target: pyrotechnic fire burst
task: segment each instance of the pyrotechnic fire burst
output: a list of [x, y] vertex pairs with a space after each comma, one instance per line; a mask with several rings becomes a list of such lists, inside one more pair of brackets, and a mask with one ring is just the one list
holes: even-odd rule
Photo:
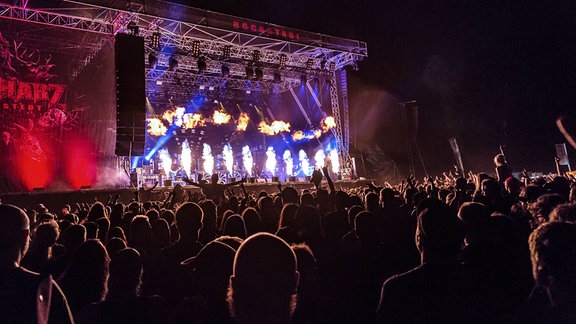
[[323, 150], [324, 149], [321, 149], [317, 151], [315, 155], [315, 167], [318, 169], [322, 169], [325, 165], [325, 160], [326, 156]]
[[286, 173], [288, 176], [292, 176], [293, 174], [293, 161], [290, 150], [285, 150], [283, 154], [283, 160], [285, 164], [286, 172]]
[[216, 110], [213, 114], [213, 123], [217, 125], [225, 124], [229, 122], [231, 118], [232, 117], [228, 114], [224, 112]]
[[156, 118], [148, 118], [147, 120], [148, 124], [147, 131], [150, 135], [155, 136], [162, 136], [166, 134], [167, 130], [167, 128], [160, 119]]
[[226, 168], [230, 175], [234, 174], [233, 173], [233, 163], [234, 165], [233, 156], [233, 152], [231, 147], [230, 144], [226, 144], [223, 149], [223, 156], [225, 163]]
[[248, 147], [247, 145], [242, 148], [243, 164], [244, 167], [249, 176], [252, 176], [253, 160], [253, 159], [249, 146]]
[[185, 114], [183, 117], [184, 122], [183, 127], [185, 129], [190, 129], [203, 126], [205, 125], [205, 121], [204, 117], [200, 114], [196, 113], [192, 114]]
[[187, 139], [182, 143], [182, 147], [180, 163], [182, 168], [188, 177], [191, 177], [191, 173], [192, 157], [191, 150], [189, 146], [188, 140]]
[[249, 119], [250, 119], [248, 114], [246, 112], [242, 112], [238, 118], [237, 123], [237, 130], [240, 131], [246, 131], [246, 129], [248, 125]]
[[322, 130], [324, 133], [329, 131], [332, 128], [336, 126], [336, 123], [334, 117], [330, 116], [328, 116], [321, 121], [321, 126]]
[[282, 121], [273, 121], [269, 126], [265, 121], [261, 121], [258, 127], [258, 128], [261, 133], [269, 135], [275, 135], [281, 132], [289, 132], [290, 130], [290, 124], [286, 122]]
[[302, 171], [306, 177], [311, 175], [310, 168], [309, 160], [307, 155], [302, 148], [299, 152], [299, 158], [302, 169]]
[[340, 164], [339, 161], [338, 153], [336, 149], [332, 149], [329, 153], [329, 157], [332, 168], [332, 171], [335, 173], [339, 173]]
[[202, 157], [204, 161], [203, 164], [204, 171], [209, 174], [212, 174], [214, 165], [214, 158], [212, 155], [211, 148], [209, 144], [204, 143], [203, 146], [203, 152]]
[[267, 158], [266, 163], [266, 169], [273, 175], [271, 176], [275, 176], [276, 163], [277, 163], [276, 159], [276, 155], [273, 147], [268, 147], [266, 154]]

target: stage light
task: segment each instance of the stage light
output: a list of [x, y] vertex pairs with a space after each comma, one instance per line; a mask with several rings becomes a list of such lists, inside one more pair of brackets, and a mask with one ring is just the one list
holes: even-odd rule
[[169, 66], [168, 70], [171, 71], [175, 71], [177, 69], [178, 65], [178, 60], [171, 56], [169, 59]]
[[279, 67], [280, 69], [284, 69], [286, 67], [287, 57], [285, 54], [281, 54], [279, 57]]
[[194, 41], [192, 47], [192, 54], [194, 57], [198, 57], [200, 54], [200, 42], [198, 41]]
[[311, 70], [314, 62], [312, 58], [309, 58], [306, 63], [306, 70]]
[[273, 74], [274, 82], [275, 83], [277, 84], [281, 82], [281, 74], [279, 72], [276, 72]]
[[157, 31], [152, 34], [151, 47], [154, 49], [158, 50], [160, 47], [160, 42], [161, 36], [160, 32]]
[[135, 21], [130, 21], [127, 26], [127, 27], [130, 31], [131, 34], [137, 36], [139, 35], [139, 27]]
[[251, 79], [254, 75], [254, 71], [252, 67], [251, 66], [247, 66], [245, 69], [246, 77], [247, 79]]
[[260, 67], [256, 67], [254, 70], [255, 75], [255, 79], [258, 80], [262, 80], [263, 78], [263, 74], [264, 74], [262, 69]]
[[330, 62], [329, 66], [329, 70], [330, 72], [334, 72], [335, 68], [335, 62], [331, 61], [333, 62]]
[[215, 89], [214, 86], [210, 86], [209, 89], [211, 91], [213, 91]]
[[199, 88], [200, 90], [204, 90], [205, 88], [205, 86], [204, 85], [200, 85]]
[[221, 74], [223, 78], [225, 78], [229, 77], [230, 73], [230, 68], [226, 65], [222, 65], [221, 68]]
[[230, 45], [226, 45], [225, 47], [224, 45], [223, 52], [223, 59], [226, 59], [230, 57], [231, 50], [231, 46]]
[[247, 94], [251, 94], [251, 90], [246, 90], [245, 94], [246, 93]]
[[305, 75], [304, 73], [300, 75], [300, 85], [305, 85], [307, 82], [307, 78], [306, 73]]
[[198, 72], [199, 74], [203, 73], [206, 70], [207, 66], [206, 62], [204, 57], [200, 57], [197, 62]]
[[157, 56], [152, 53], [151, 52], [148, 56], [148, 64], [149, 68], [154, 69], [156, 67], [157, 61], [158, 61]]
[[254, 50], [252, 54], [252, 61], [255, 62], [259, 62], [260, 60], [260, 56], [261, 54], [259, 50]]

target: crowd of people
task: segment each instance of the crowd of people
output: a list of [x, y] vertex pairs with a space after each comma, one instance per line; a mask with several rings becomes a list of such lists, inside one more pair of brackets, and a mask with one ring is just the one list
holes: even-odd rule
[[239, 195], [228, 186], [202, 184], [206, 195], [188, 194], [180, 185], [164, 200], [153, 200], [150, 190], [140, 190], [138, 198], [126, 204], [116, 201], [64, 205], [60, 211], [49, 211], [42, 205], [30, 210], [0, 203], [0, 315], [5, 323], [398, 323], [576, 323], [576, 182], [563, 176], [520, 180], [513, 177], [503, 155], [495, 157], [496, 174], [446, 174], [441, 178], [426, 178], [421, 183], [411, 176], [395, 186], [371, 184], [345, 191], [336, 189], [326, 170], [313, 172], [312, 181], [317, 189], [301, 191], [279, 185], [277, 194], [247, 192], [241, 181]]

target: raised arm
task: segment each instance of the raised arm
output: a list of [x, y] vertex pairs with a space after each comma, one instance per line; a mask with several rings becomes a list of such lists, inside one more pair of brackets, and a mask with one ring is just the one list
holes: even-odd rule
[[327, 167], [323, 167], [322, 170], [326, 179], [330, 189], [330, 193], [334, 193], [336, 192], [334, 184], [329, 174], [328, 168]]
[[188, 178], [183, 178], [182, 180], [188, 184], [194, 186], [202, 188], [203, 186], [201, 184], [194, 182]]

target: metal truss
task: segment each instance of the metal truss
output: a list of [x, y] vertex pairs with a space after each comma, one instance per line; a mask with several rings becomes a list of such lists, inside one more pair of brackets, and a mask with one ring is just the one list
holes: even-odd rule
[[42, 10], [18, 7], [3, 3], [0, 3], [0, 17], [16, 20], [26, 21], [60, 27], [108, 34], [112, 34], [114, 31], [112, 25], [103, 21], [93, 20], [83, 17], [51, 12]]

